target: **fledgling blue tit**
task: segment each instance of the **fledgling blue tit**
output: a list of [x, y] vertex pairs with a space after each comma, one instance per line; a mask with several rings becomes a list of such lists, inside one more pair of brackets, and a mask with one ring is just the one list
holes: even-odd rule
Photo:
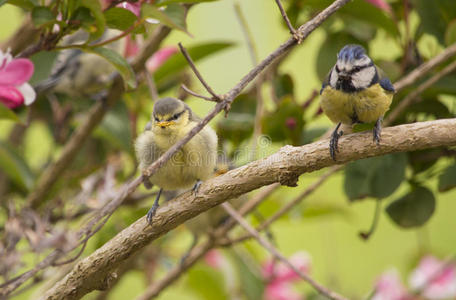
[[[150, 182], [144, 181], [145, 188], [150, 188], [152, 183], [161, 188], [152, 206], [147, 215], [147, 219], [150, 224], [157, 209], [160, 195], [163, 190], [172, 191], [192, 188], [196, 193], [201, 182], [212, 177], [217, 159], [217, 146], [218, 140], [215, 132], [210, 126], [206, 126], [198, 133], [176, 153], [154, 174], [149, 178]], [[139, 170], [144, 171], [156, 160], [178, 141], [182, 139], [197, 125], [200, 120], [192, 111], [189, 106], [179, 99], [171, 98], [162, 98], [155, 103], [152, 118], [149, 127], [135, 141], [136, 156], [139, 162]]]
[[379, 145], [381, 134], [381, 123], [384, 115], [390, 107], [395, 90], [391, 82], [366, 54], [364, 48], [358, 45], [346, 45], [340, 51], [337, 56], [337, 61], [324, 81], [320, 92], [321, 98], [321, 107], [330, 120], [338, 124], [332, 134], [330, 141], [330, 154], [334, 161], [338, 150], [338, 139], [343, 133], [342, 131], [338, 132], [341, 123], [352, 125], [358, 123], [375, 123], [373, 131], [373, 140]]
[[[67, 49], [60, 51], [52, 68], [49, 78], [39, 83], [35, 86], [35, 90], [39, 93], [53, 92], [65, 94], [72, 97], [90, 96], [102, 92], [110, 81], [116, 70], [112, 64], [102, 57], [98, 55], [77, 49]], [[82, 44], [86, 42], [89, 37], [88, 33], [81, 29], [70, 35], [65, 37], [59, 45], [64, 46]], [[106, 45], [105, 47], [115, 51], [122, 56], [126, 44], [125, 39], [120, 39]], [[105, 41], [120, 34], [121, 30], [107, 29], [101, 38], [92, 43], [97, 43]]]

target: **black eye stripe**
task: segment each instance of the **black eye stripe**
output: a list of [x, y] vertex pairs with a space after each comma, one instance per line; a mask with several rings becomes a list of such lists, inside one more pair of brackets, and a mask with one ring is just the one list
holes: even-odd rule
[[361, 70], [374, 65], [373, 62], [370, 62], [369, 64], [358, 66], [352, 67], [354, 68], [347, 73], [351, 74], [361, 71]]
[[166, 121], [168, 121], [177, 120], [175, 119], [179, 118], [185, 111], [185, 110], [178, 113], [175, 114]]

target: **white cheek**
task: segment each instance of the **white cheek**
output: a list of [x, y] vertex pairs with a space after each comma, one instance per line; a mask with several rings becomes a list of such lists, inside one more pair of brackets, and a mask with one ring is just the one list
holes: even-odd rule
[[367, 88], [371, 82], [375, 75], [375, 68], [373, 67], [367, 67], [369, 68], [365, 68], [358, 72], [352, 75], [352, 83], [355, 88], [360, 89]]
[[330, 79], [329, 83], [332, 88], [335, 88], [336, 86], [336, 84], [338, 80], [338, 75], [334, 68], [333, 69], [331, 72]]

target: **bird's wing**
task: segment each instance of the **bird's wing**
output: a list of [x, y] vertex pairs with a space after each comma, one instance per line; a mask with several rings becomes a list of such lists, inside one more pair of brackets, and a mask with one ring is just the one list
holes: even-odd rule
[[395, 91], [394, 87], [390, 80], [382, 69], [377, 66], [376, 67], [378, 75], [378, 82], [382, 88], [388, 92], [390, 92], [394, 93]]

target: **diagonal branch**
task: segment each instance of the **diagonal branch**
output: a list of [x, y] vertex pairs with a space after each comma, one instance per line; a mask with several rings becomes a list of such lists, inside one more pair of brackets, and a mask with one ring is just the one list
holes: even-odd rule
[[221, 204], [221, 205], [230, 216], [234, 219], [252, 236], [257, 240], [260, 245], [261, 245], [272, 254], [275, 258], [279, 260], [291, 269], [297, 274], [304, 280], [314, 287], [319, 293], [331, 299], [336, 300], [347, 300], [347, 299], [334, 292], [323, 286], [297, 268], [283, 255], [266, 239], [261, 236], [244, 218], [241, 217], [229, 203], [226, 202]]
[[213, 96], [213, 100], [217, 102], [221, 102], [222, 100], [220, 96], [216, 94], [213, 90], [207, 83], [202, 76], [196, 67], [188, 52], [185, 48], [181, 43], [177, 43], [182, 53], [186, 59], [189, 65], [201, 83], [209, 93]]
[[[143, 217], [118, 234], [88, 257], [80, 261], [70, 272], [43, 295], [42, 299], [78, 299], [89, 292], [102, 286], [105, 279], [110, 277], [118, 266], [126, 259], [156, 239], [185, 221], [225, 201], [266, 185], [276, 182], [288, 185], [294, 184], [300, 174], [316, 170], [336, 164], [329, 155], [328, 148], [328, 139], [299, 147], [285, 146], [276, 153], [268, 157], [250, 163], [207, 181], [202, 184], [196, 196], [189, 192], [185, 193], [162, 206], [157, 212], [154, 222], [151, 227]], [[456, 146], [456, 119], [435, 120], [385, 128], [383, 132], [382, 141], [380, 145], [373, 144], [370, 132], [357, 133], [344, 136], [339, 140], [340, 150], [338, 163], [344, 163], [363, 158], [398, 152], [412, 151], [442, 146]]]
[[288, 28], [291, 34], [294, 35], [296, 34], [296, 31], [292, 25], [281, 3], [281, 0], [275, 0], [275, 1], [278, 6], [282, 16], [285, 21]]

